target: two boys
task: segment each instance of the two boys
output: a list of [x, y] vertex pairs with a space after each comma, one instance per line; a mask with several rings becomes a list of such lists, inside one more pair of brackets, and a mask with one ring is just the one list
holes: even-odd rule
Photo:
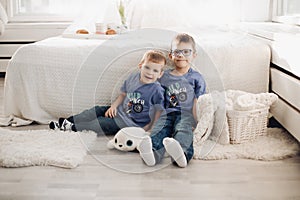
[[181, 167], [186, 167], [188, 163], [192, 158], [194, 153], [193, 144], [193, 132], [192, 128], [196, 126], [196, 101], [199, 96], [205, 93], [206, 87], [204, 79], [200, 73], [191, 68], [191, 64], [196, 56], [196, 45], [194, 40], [189, 34], [178, 34], [173, 40], [171, 46], [171, 50], [168, 57], [174, 62], [174, 69], [166, 70], [159, 81], [165, 90], [165, 105], [166, 113], [161, 116], [152, 129], [150, 137], [147, 136], [143, 139], [138, 148], [141, 157], [148, 166], [152, 166], [159, 163], [163, 158], [165, 151], [170, 155], [174, 163]]
[[[193, 132], [192, 128], [196, 126], [196, 102], [198, 97], [205, 93], [206, 87], [204, 79], [200, 73], [191, 68], [191, 64], [197, 54], [195, 41], [189, 34], [179, 34], [172, 40], [169, 58], [174, 62], [174, 68], [163, 72], [163, 68], [166, 63], [166, 59], [161, 52], [153, 52], [152, 58], [147, 52], [144, 56], [140, 64], [140, 73], [132, 75], [125, 81], [121, 89], [122, 93], [110, 107], [100, 107], [98, 106], [66, 119], [60, 118], [58, 123], [50, 122], [50, 128], [59, 128], [65, 130], [71, 129], [75, 131], [84, 130], [91, 130], [114, 134], [123, 127], [130, 126], [137, 126], [142, 127], [147, 131], [151, 130], [151, 135], [144, 137], [138, 148], [141, 157], [148, 166], [153, 166], [161, 161], [166, 150], [169, 153], [174, 163], [181, 167], [186, 167], [188, 163], [192, 158], [194, 153], [193, 144]], [[143, 97], [143, 100], [148, 101], [147, 106], [132, 107], [134, 102], [130, 100], [130, 96], [134, 96]], [[92, 112], [94, 116], [96, 111], [96, 118], [94, 117], [89, 117]], [[161, 115], [163, 107], [166, 111]], [[100, 126], [102, 130], [98, 130]], [[156, 79], [159, 79], [159, 84]], [[160, 87], [160, 84], [165, 90]]]

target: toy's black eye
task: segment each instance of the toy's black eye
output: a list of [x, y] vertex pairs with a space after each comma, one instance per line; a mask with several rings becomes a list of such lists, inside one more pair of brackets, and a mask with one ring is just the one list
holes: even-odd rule
[[133, 144], [134, 143], [130, 140], [129, 139], [126, 143], [127, 146], [132, 146]]
[[115, 138], [115, 143], [117, 143], [117, 138]]

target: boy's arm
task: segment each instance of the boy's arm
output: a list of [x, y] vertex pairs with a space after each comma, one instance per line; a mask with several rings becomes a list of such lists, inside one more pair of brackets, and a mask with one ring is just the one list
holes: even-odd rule
[[117, 114], [117, 108], [124, 100], [126, 96], [126, 93], [122, 92], [117, 98], [111, 105], [111, 106], [105, 113], [105, 117], [114, 118]]
[[155, 94], [153, 97], [153, 105], [155, 105], [157, 106], [154, 106], [155, 112], [153, 118], [150, 123], [143, 127], [145, 131], [151, 132], [153, 126], [160, 117], [164, 109], [164, 103], [165, 99], [164, 97], [165, 89], [163, 87], [159, 87], [157, 91], [153, 94]]
[[197, 123], [198, 119], [197, 118], [197, 114], [196, 110], [197, 100], [198, 99], [194, 98], [193, 109], [194, 110], [192, 110], [195, 122]]
[[196, 122], [198, 121], [197, 118], [197, 113], [196, 109], [197, 103], [197, 98], [201, 95], [205, 94], [206, 92], [206, 83], [203, 77], [202, 76], [201, 74], [200, 77], [197, 78], [195, 82], [195, 87], [194, 91], [196, 96], [194, 99], [193, 108], [193, 110], [192, 110], [194, 118]]

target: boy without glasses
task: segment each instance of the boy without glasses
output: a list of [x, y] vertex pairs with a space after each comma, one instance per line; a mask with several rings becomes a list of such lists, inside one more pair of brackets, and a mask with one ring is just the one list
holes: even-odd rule
[[161, 161], [166, 150], [168, 152], [174, 162], [180, 167], [186, 167], [188, 162], [192, 159], [194, 153], [193, 144], [193, 133], [192, 129], [196, 124], [196, 101], [199, 96], [205, 93], [206, 87], [205, 81], [200, 73], [191, 68], [191, 63], [196, 56], [195, 40], [190, 35], [186, 34], [178, 34], [173, 40], [171, 46], [171, 50], [169, 54], [170, 59], [174, 62], [174, 68], [166, 71], [159, 81], [165, 90], [165, 102], [166, 114], [162, 114], [161, 116], [154, 126], [150, 136], [146, 136], [140, 144], [138, 148], [142, 158], [148, 166], [153, 166]]
[[99, 134], [115, 135], [121, 128], [132, 126], [144, 128], [147, 132], [151, 127], [153, 123], [159, 118], [161, 112], [164, 108], [164, 91], [157, 79], [163, 75], [163, 69], [166, 64], [166, 58], [163, 52], [156, 50], [149, 50], [144, 55], [139, 65], [140, 71], [132, 74], [125, 80], [121, 88], [121, 93], [113, 103], [109, 106], [96, 106], [90, 109], [84, 111], [76, 115], [68, 117], [67, 119], [63, 118], [59, 118], [58, 122], [50, 122], [49, 126], [51, 129], [70, 130], [74, 131], [91, 130]]

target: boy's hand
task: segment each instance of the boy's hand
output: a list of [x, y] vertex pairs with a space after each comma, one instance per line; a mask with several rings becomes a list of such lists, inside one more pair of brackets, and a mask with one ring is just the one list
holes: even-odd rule
[[105, 117], [114, 118], [117, 114], [117, 108], [124, 100], [126, 96], [126, 94], [125, 93], [121, 93], [117, 98], [112, 104], [110, 108], [105, 112]]
[[114, 118], [117, 114], [117, 108], [115, 107], [110, 107], [105, 113], [105, 117]]
[[144, 126], [143, 129], [147, 132], [151, 132], [150, 127], [151, 129], [151, 124], [148, 124]]

